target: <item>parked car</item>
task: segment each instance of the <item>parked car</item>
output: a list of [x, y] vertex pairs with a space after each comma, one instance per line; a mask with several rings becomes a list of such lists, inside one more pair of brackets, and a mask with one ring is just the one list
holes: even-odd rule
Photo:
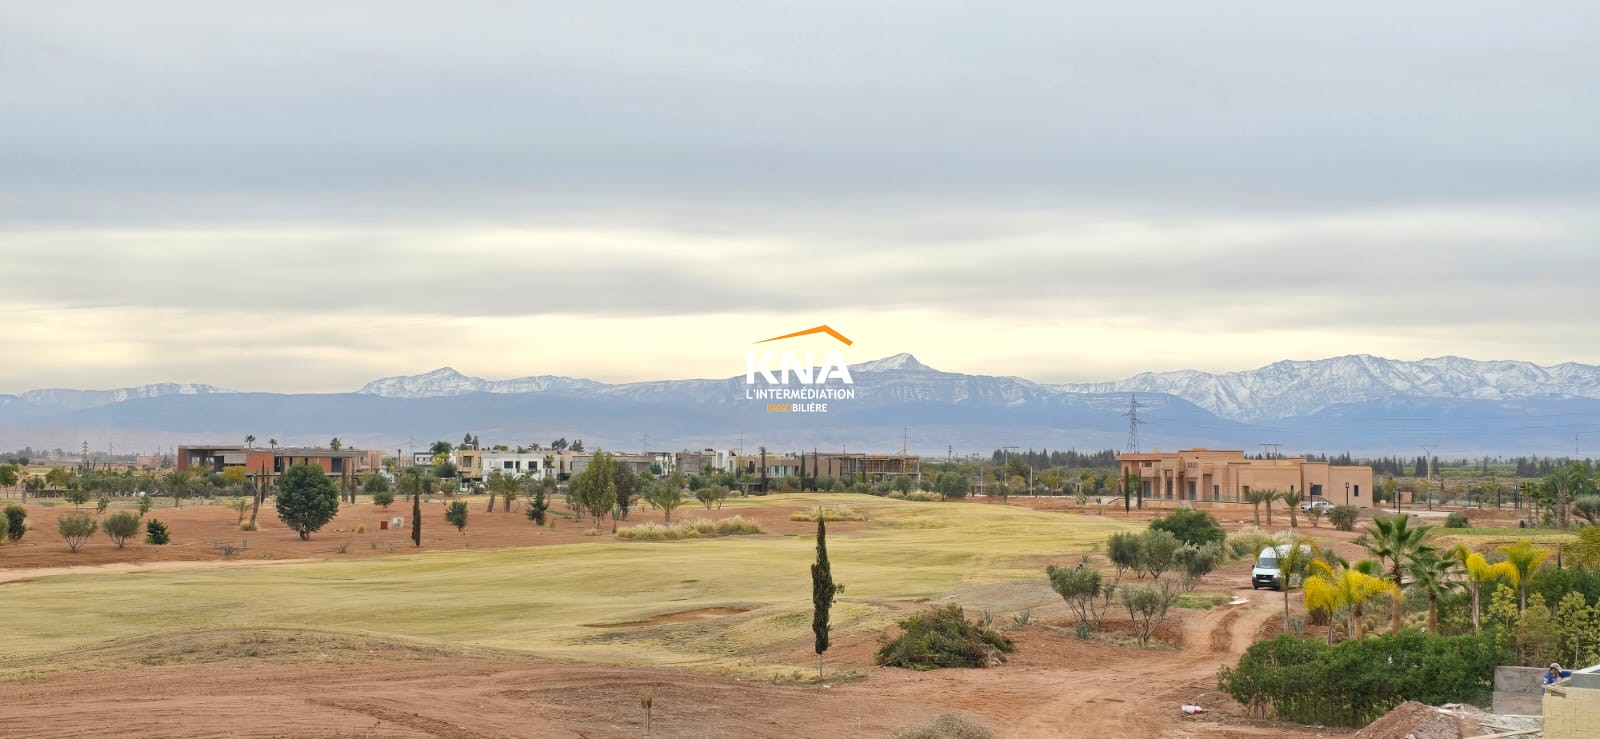
[[1301, 505], [1300, 510], [1307, 513], [1316, 510], [1326, 513], [1330, 511], [1336, 506], [1325, 499], [1319, 499]]
[[[1254, 590], [1264, 586], [1276, 590], [1283, 590], [1287, 585], [1280, 563], [1281, 558], [1288, 553], [1288, 545], [1265, 546], [1259, 553], [1251, 572], [1251, 583]], [[1312, 552], [1310, 545], [1302, 544], [1300, 548], [1303, 557], [1308, 560]]]

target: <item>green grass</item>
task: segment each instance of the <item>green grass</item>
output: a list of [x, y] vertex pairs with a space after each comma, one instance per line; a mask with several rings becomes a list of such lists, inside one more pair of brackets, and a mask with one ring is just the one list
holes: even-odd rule
[[1175, 605], [1180, 608], [1203, 610], [1208, 610], [1228, 603], [1230, 599], [1229, 595], [1218, 593], [1196, 593], [1192, 592], [1180, 595]]
[[[814, 557], [814, 537], [765, 535], [654, 543], [603, 539], [564, 545], [423, 553], [407, 556], [195, 571], [51, 577], [5, 585], [6, 628], [0, 637], [0, 671], [72, 664], [87, 648], [161, 633], [224, 628], [307, 628], [386, 636], [422, 643], [511, 650], [544, 657], [624, 664], [678, 664], [737, 670], [804, 667], [810, 660], [794, 662], [809, 643], [810, 565]], [[998, 506], [897, 502], [865, 495], [793, 495], [730, 501], [728, 508], [836, 503], [871, 509], [874, 527], [830, 533], [829, 548], [834, 577], [849, 588], [833, 615], [839, 630], [881, 628], [893, 619], [881, 601], [934, 597], [971, 584], [1042, 577], [1034, 558], [1088, 552], [1126, 524]], [[636, 627], [606, 628], [672, 613], [716, 606], [748, 611], [714, 620]]]

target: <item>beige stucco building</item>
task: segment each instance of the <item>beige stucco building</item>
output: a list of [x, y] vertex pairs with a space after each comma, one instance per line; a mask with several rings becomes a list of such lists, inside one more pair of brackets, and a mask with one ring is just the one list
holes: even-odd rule
[[1372, 469], [1366, 466], [1346, 466], [1310, 461], [1303, 457], [1268, 459], [1248, 459], [1238, 450], [1189, 449], [1172, 452], [1129, 453], [1118, 456], [1124, 480], [1131, 473], [1138, 474], [1145, 499], [1242, 502], [1246, 493], [1253, 489], [1270, 489], [1308, 493], [1306, 500], [1321, 498], [1337, 504], [1370, 505], [1373, 484]]

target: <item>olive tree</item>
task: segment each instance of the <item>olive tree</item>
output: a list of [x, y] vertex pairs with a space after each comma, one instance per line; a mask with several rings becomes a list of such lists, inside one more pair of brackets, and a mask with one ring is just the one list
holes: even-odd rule
[[58, 518], [58, 531], [68, 545], [70, 551], [75, 553], [98, 529], [98, 523], [95, 518], [85, 513], [76, 512], [64, 514]]

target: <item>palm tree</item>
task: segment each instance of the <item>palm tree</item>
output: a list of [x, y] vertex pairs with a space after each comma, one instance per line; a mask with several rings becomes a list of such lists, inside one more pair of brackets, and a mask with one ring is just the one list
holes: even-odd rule
[[1501, 580], [1516, 582], [1518, 576], [1515, 567], [1510, 563], [1505, 561], [1489, 563], [1483, 555], [1471, 552], [1463, 545], [1458, 545], [1456, 555], [1465, 572], [1465, 584], [1471, 596], [1472, 621], [1476, 633], [1481, 631], [1481, 593], [1485, 587]]
[[1268, 489], [1263, 491], [1267, 517], [1267, 525], [1270, 529], [1272, 525], [1272, 506], [1274, 502], [1282, 498], [1283, 493], [1274, 489]]
[[252, 434], [244, 436], [244, 439], [248, 448], [253, 448], [253, 445], [257, 438]]
[[1506, 555], [1506, 562], [1512, 566], [1512, 582], [1517, 587], [1519, 596], [1519, 609], [1525, 609], [1527, 602], [1527, 585], [1532, 576], [1551, 553], [1549, 549], [1536, 546], [1529, 541], [1525, 540], [1511, 545], [1502, 545], [1496, 550]]
[[1293, 576], [1300, 575], [1303, 583], [1305, 572], [1310, 563], [1320, 558], [1321, 548], [1311, 539], [1291, 534], [1285, 537], [1278, 546], [1278, 564], [1283, 577], [1284, 621], [1285, 632], [1289, 629], [1289, 593], [1293, 586]]
[[[1297, 528], [1297, 507], [1304, 498], [1304, 492], [1292, 490], [1280, 494], [1279, 498], [1288, 510], [1291, 520], [1291, 528]], [[1270, 520], [1270, 503], [1269, 505], [1269, 522]]]
[[1438, 625], [1437, 618], [1439, 597], [1452, 591], [1463, 584], [1454, 578], [1460, 573], [1456, 559], [1452, 556], [1444, 556], [1436, 550], [1429, 549], [1422, 553], [1408, 565], [1407, 572], [1412, 579], [1409, 587], [1414, 591], [1424, 594], [1428, 601], [1428, 633], [1438, 634]]
[[334, 451], [340, 451], [343, 447], [343, 442], [337, 437], [333, 437], [330, 442], [329, 448]]
[[167, 475], [166, 482], [174, 500], [175, 507], [181, 508], [181, 499], [194, 479], [191, 472], [187, 470], [175, 470]]
[[1261, 504], [1267, 501], [1268, 494], [1275, 492], [1265, 489], [1259, 490], [1250, 490], [1245, 493], [1244, 497], [1245, 501], [1253, 506], [1254, 520], [1255, 526], [1260, 527], [1260, 512]]
[[1404, 585], [1404, 572], [1412, 561], [1433, 549], [1426, 543], [1433, 527], [1425, 525], [1411, 526], [1407, 515], [1377, 517], [1367, 526], [1363, 535], [1356, 543], [1378, 558], [1386, 570], [1388, 579], [1395, 587], [1395, 606], [1392, 618], [1392, 630], [1396, 633], [1401, 629], [1403, 597], [1399, 589]]
[[1346, 613], [1346, 637], [1359, 640], [1362, 608], [1371, 598], [1395, 588], [1393, 583], [1362, 571], [1369, 568], [1359, 564], [1355, 567], [1345, 567], [1336, 572], [1328, 563], [1318, 560], [1310, 564], [1311, 575], [1304, 582], [1305, 603], [1308, 610], [1322, 611], [1329, 614], [1328, 641], [1332, 643], [1332, 621], [1336, 613], [1342, 610]]
[[274, 438], [269, 438], [268, 442], [271, 449], [275, 450], [278, 445], [278, 441]]

